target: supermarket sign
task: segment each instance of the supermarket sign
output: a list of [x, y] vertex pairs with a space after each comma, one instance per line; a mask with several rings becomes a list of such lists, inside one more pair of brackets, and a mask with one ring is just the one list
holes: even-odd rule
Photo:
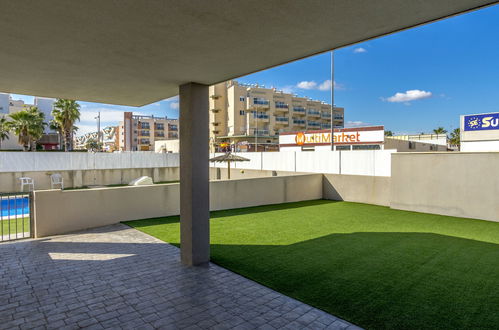
[[[363, 127], [355, 128], [335, 129], [333, 140], [334, 144], [344, 145], [363, 144], [378, 144], [384, 142], [384, 126], [376, 126], [374, 127]], [[318, 130], [316, 131], [309, 131], [297, 132], [281, 133], [279, 136], [279, 144], [281, 147], [292, 146], [314, 146], [331, 144], [331, 130]]]

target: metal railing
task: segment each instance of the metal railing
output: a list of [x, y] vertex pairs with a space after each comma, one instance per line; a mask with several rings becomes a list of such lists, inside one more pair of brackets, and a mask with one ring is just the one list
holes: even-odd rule
[[0, 193], [0, 242], [9, 241], [32, 237], [33, 229], [33, 193]]

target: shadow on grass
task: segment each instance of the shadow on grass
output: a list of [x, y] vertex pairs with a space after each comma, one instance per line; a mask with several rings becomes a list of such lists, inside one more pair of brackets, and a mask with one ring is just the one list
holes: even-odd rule
[[283, 293], [369, 329], [469, 329], [473, 328], [487, 329], [496, 328], [499, 323], [499, 245], [435, 234], [415, 233], [354, 233], [350, 234], [334, 234], [290, 245], [274, 246], [212, 244], [212, 261]]

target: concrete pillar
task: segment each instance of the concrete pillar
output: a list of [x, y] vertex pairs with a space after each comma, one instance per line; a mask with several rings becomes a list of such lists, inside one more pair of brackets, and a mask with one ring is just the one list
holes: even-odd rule
[[180, 200], [181, 262], [189, 266], [208, 264], [210, 256], [209, 233], [209, 111], [208, 86], [195, 83], [189, 83], [180, 86], [180, 122], [179, 126], [180, 140]]

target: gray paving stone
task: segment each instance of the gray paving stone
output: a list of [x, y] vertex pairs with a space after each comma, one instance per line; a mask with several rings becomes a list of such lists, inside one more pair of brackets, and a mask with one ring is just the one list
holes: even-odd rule
[[356, 330], [361, 328], [281, 294], [213, 264], [200, 268], [190, 268], [182, 266], [179, 261], [179, 249], [121, 224], [88, 230], [78, 233], [42, 239], [4, 243], [0, 245], [0, 329], [155, 329], [259, 329], [270, 330], [283, 328], [294, 329], [319, 329], [323, 328]]

